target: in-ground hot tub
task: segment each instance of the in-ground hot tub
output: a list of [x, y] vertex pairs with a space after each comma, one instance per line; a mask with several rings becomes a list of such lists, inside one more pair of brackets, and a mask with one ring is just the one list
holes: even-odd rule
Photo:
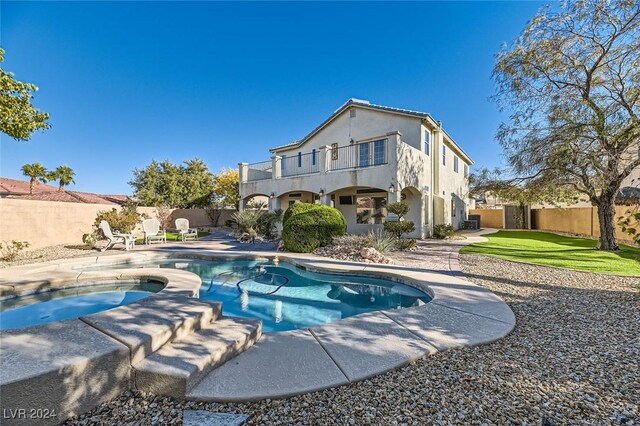
[[154, 280], [141, 280], [139, 281], [122, 281], [114, 282], [84, 283], [80, 286], [0, 299], [0, 330], [9, 330], [67, 320], [104, 311], [128, 304], [152, 295], [163, 289], [165, 284]]

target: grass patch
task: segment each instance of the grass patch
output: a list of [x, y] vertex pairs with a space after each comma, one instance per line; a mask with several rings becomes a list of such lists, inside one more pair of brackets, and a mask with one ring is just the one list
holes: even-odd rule
[[501, 231], [486, 235], [489, 241], [473, 244], [463, 248], [461, 252], [479, 254], [535, 264], [560, 267], [583, 271], [623, 275], [640, 275], [640, 248], [620, 245], [621, 251], [615, 253], [596, 250], [597, 241], [589, 239], [564, 236], [551, 233], [530, 231]]
[[[166, 235], [167, 242], [172, 241], [181, 241], [180, 235], [179, 233], [171, 232], [167, 232]], [[198, 231], [198, 238], [205, 237], [203, 236], [207, 236], [211, 233], [202, 231]], [[144, 238], [139, 238], [137, 239], [136, 240], [136, 244], [144, 244]]]

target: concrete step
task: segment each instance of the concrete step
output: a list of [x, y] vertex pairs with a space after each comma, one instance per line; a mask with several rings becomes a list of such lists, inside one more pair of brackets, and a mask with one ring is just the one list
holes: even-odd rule
[[124, 306], [100, 313], [80, 318], [85, 322], [127, 346], [131, 352], [131, 365], [136, 364], [171, 342], [189, 335], [219, 318], [222, 313], [222, 304], [179, 295], [159, 295], [146, 298]]
[[262, 331], [262, 324], [261, 320], [242, 318], [222, 317], [217, 320], [188, 335], [165, 346], [147, 358], [133, 365], [133, 370], [132, 374], [136, 389], [141, 391], [183, 399], [186, 393], [200, 382], [210, 371], [249, 348], [260, 338]]

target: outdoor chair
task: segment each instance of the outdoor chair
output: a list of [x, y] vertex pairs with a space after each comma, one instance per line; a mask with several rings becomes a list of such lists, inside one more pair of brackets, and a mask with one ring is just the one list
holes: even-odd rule
[[118, 243], [121, 243], [125, 245], [125, 251], [134, 248], [135, 244], [135, 240], [134, 236], [130, 234], [114, 233], [112, 231], [109, 224], [106, 220], [102, 220], [99, 225], [99, 228], [107, 239], [108, 243], [101, 251], [105, 251], [113, 246]]
[[188, 219], [184, 218], [179, 218], [175, 220], [175, 225], [177, 230], [181, 237], [182, 241], [187, 241], [185, 240], [192, 239], [197, 240], [198, 236], [198, 231], [195, 229], [189, 228], [189, 223]]
[[160, 223], [158, 219], [146, 219], [142, 221], [142, 228], [143, 226], [145, 244], [150, 244], [154, 242], [166, 243], [166, 232], [160, 229]]

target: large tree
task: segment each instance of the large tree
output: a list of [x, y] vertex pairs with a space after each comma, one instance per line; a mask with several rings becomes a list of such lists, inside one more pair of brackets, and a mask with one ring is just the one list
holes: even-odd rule
[[614, 201], [622, 182], [640, 163], [638, 153], [640, 146], [640, 6], [635, 0], [565, 2], [557, 13], [546, 7], [531, 21], [517, 40], [499, 53], [493, 75], [497, 88], [496, 100], [502, 109], [510, 112], [510, 119], [499, 128], [498, 137], [516, 174], [538, 185], [555, 186], [569, 186], [586, 195], [597, 208], [601, 233], [599, 248], [603, 250], [617, 250]]
[[[6, 71], [0, 67], [0, 131], [17, 140], [29, 140], [35, 131], [48, 129], [50, 125], [48, 122], [49, 118], [49, 114], [38, 109], [32, 105], [33, 93], [37, 91], [38, 87], [34, 84], [21, 82], [15, 79], [13, 73]], [[0, 63], [4, 61], [5, 50], [0, 47]]]
[[59, 191], [63, 191], [65, 186], [71, 184], [75, 184], [75, 173], [71, 167], [66, 165], [57, 167], [54, 171], [49, 173], [48, 180], [53, 181], [57, 181], [59, 185]]
[[240, 200], [239, 187], [239, 171], [236, 169], [222, 169], [219, 174], [214, 177], [214, 185], [212, 197], [214, 202], [223, 207], [233, 207], [237, 210], [239, 207]]
[[45, 167], [40, 163], [24, 164], [21, 169], [23, 173], [23, 175], [30, 178], [30, 194], [34, 194], [33, 193], [34, 186], [40, 182], [46, 183], [48, 179], [49, 173]]
[[201, 207], [206, 206], [209, 202], [210, 196], [213, 190], [213, 176], [206, 164], [201, 160], [196, 158], [177, 165], [167, 160], [160, 162], [154, 161], [143, 169], [134, 169], [134, 177], [129, 183], [134, 189], [134, 195], [143, 205], [152, 206], [167, 206], [180, 208]]

